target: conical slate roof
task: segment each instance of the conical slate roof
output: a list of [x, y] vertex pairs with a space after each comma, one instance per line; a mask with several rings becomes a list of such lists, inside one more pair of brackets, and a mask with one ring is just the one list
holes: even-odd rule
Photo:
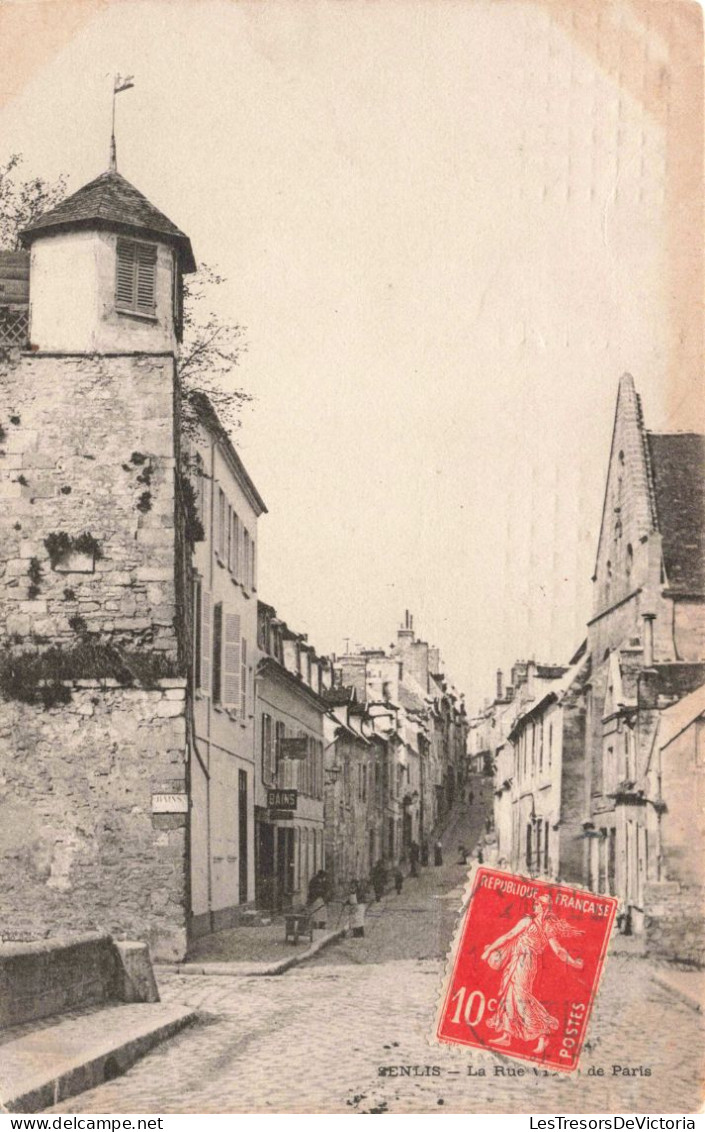
[[183, 272], [191, 272], [197, 270], [189, 238], [118, 172], [112, 170], [104, 173], [78, 190], [61, 203], [33, 221], [21, 233], [22, 243], [27, 247], [38, 235], [54, 230], [91, 227], [99, 227], [141, 233], [174, 245], [179, 249]]

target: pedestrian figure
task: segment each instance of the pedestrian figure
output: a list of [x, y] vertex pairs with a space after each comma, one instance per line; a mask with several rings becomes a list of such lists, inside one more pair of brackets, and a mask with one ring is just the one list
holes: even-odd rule
[[383, 860], [381, 858], [375, 865], [372, 871], [371, 878], [375, 896], [376, 902], [380, 902], [386, 886], [387, 880], [387, 870]]
[[459, 863], [463, 864], [463, 865], [467, 864], [468, 856], [468, 851], [466, 847], [462, 844], [458, 846], [459, 858]]
[[416, 878], [419, 874], [419, 869], [418, 871], [420, 852], [418, 844], [412, 840], [410, 847], [410, 876]]
[[468, 804], [471, 808], [472, 807], [474, 799], [474, 794], [472, 789], [469, 790], [468, 799]]
[[322, 868], [312, 878], [309, 884], [307, 896], [307, 901], [312, 919], [314, 928], [326, 928], [328, 921], [328, 911], [327, 906], [331, 898], [330, 883], [326, 872]]
[[481, 848], [478, 848], [477, 853], [477, 858], [478, 864], [483, 864], [484, 858], [483, 853]]
[[434, 850], [434, 867], [442, 866], [443, 862], [442, 849], [442, 844], [440, 840], [438, 840], [435, 845]]
[[488, 817], [485, 824], [486, 832], [487, 833], [489, 834], [492, 830], [492, 819]]
[[352, 937], [359, 938], [365, 937], [364, 927], [366, 904], [358, 898], [358, 889], [356, 883], [353, 882], [343, 908], [348, 914], [348, 927]]
[[420, 858], [421, 856], [421, 865], [426, 868], [429, 864], [429, 848], [428, 841], [424, 840], [422, 844]]
[[402, 891], [403, 881], [403, 875], [399, 867], [397, 867], [394, 876], [394, 881], [396, 893], [398, 895], [400, 895]]

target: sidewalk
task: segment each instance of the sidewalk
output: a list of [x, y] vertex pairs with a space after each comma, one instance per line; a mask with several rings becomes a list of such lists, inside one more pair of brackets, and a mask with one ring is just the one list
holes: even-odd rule
[[123, 1073], [150, 1050], [196, 1020], [196, 1012], [187, 1007], [160, 1002], [131, 1004], [111, 1003], [85, 1008], [3, 1030], [0, 1063], [0, 1102], [6, 1111], [17, 1113], [33, 1113], [98, 1085]]
[[341, 904], [333, 902], [328, 907], [328, 929], [314, 929], [312, 942], [307, 936], [296, 943], [284, 941], [285, 924], [283, 915], [275, 917], [271, 923], [240, 926], [211, 934], [194, 942], [189, 951], [187, 960], [182, 964], [156, 965], [157, 973], [166, 971], [183, 974], [246, 976], [272, 976], [279, 975], [312, 957], [320, 951], [344, 936], [347, 925], [346, 917], [340, 915]]
[[651, 980], [696, 1012], [702, 1013], [705, 999], [705, 972], [701, 971], [664, 965], [651, 969]]

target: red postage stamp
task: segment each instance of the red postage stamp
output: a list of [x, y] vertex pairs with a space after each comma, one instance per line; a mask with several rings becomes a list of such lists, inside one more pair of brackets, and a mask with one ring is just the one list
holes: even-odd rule
[[480, 867], [476, 873], [440, 1015], [436, 1037], [443, 1042], [479, 1047], [538, 1063], [547, 1068], [568, 1071], [576, 1069], [604, 961], [618, 902], [615, 898]]

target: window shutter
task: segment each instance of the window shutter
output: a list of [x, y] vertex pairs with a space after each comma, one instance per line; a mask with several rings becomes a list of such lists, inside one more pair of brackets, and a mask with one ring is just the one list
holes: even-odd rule
[[245, 638], [242, 638], [241, 647], [241, 683], [240, 687], [241, 699], [241, 716], [244, 721], [247, 715], [247, 642]]
[[132, 308], [134, 304], [135, 280], [133, 245], [129, 241], [117, 240], [117, 270], [116, 293], [116, 305]]
[[238, 581], [240, 576], [239, 561], [240, 522], [237, 513], [233, 511], [233, 530], [232, 534], [233, 556], [233, 561], [232, 570], [234, 578]]
[[211, 616], [212, 602], [210, 594], [204, 591], [202, 597], [202, 614], [201, 637], [202, 646], [201, 657], [201, 689], [210, 695], [211, 640]]
[[225, 618], [224, 680], [224, 704], [237, 711], [239, 706], [240, 692], [240, 615], [228, 613]]
[[147, 313], [153, 313], [156, 305], [156, 267], [157, 251], [156, 246], [138, 243], [135, 246], [136, 272], [136, 310]]
[[154, 314], [156, 306], [156, 275], [157, 249], [156, 245], [121, 239], [117, 240], [116, 303], [118, 307], [146, 314]]
[[262, 715], [262, 756], [263, 778], [266, 783], [270, 784], [273, 780], [272, 735], [272, 719], [270, 715], [266, 713]]

